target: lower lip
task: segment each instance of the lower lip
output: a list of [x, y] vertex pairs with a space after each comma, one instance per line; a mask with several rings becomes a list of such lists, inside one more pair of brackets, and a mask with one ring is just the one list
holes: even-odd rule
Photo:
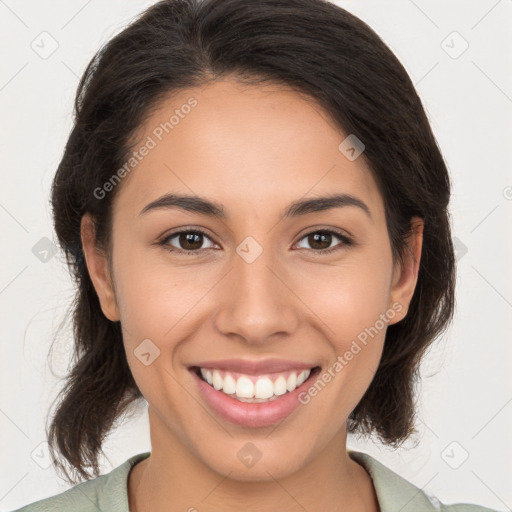
[[228, 421], [244, 427], [256, 428], [269, 426], [283, 420], [291, 414], [301, 403], [298, 398], [299, 394], [310, 386], [312, 381], [312, 376], [317, 375], [317, 369], [311, 371], [310, 377], [300, 386], [293, 391], [284, 394], [269, 402], [257, 403], [249, 403], [239, 401], [227, 395], [221, 391], [216, 390], [196, 374], [194, 370], [190, 370], [199, 389], [203, 397], [210, 407], [223, 418]]

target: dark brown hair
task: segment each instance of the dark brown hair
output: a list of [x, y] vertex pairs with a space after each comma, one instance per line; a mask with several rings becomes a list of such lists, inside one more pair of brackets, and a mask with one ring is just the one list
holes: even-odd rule
[[[85, 479], [99, 475], [98, 458], [104, 440], [115, 424], [142, 396], [134, 380], [126, 359], [119, 322], [111, 322], [103, 314], [84, 261], [80, 235], [81, 217], [88, 211], [95, 217], [98, 247], [109, 252], [112, 202], [122, 183], [101, 200], [93, 194], [125, 163], [138, 129], [162, 99], [173, 92], [229, 76], [248, 84], [268, 83], [285, 84], [320, 104], [345, 134], [355, 134], [365, 145], [364, 157], [378, 185], [385, 204], [387, 225], [394, 261], [401, 261], [413, 215], [424, 219], [423, 246], [417, 285], [406, 318], [388, 327], [380, 365], [368, 389], [348, 420], [348, 431], [368, 435], [375, 432], [383, 442], [396, 445], [415, 433], [415, 390], [421, 358], [432, 341], [448, 326], [454, 312], [455, 263], [448, 212], [450, 185], [447, 169], [414, 86], [400, 62], [370, 27], [340, 7], [323, 0], [164, 0], [150, 7], [96, 53], [82, 76], [76, 96], [74, 125], [54, 179], [51, 199], [56, 233], [77, 286], [73, 315], [74, 349], [72, 365], [47, 433], [54, 464], [74, 483], [65, 466]], [[57, 449], [65, 460], [54, 456]]]

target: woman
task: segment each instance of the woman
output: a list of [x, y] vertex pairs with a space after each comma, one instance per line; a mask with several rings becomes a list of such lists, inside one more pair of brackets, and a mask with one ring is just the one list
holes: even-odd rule
[[[455, 265], [448, 215], [450, 178], [417, 94], [402, 65], [368, 26], [336, 5], [319, 0], [165, 0], [154, 5], [100, 50], [87, 68], [77, 92], [75, 124], [53, 183], [52, 202], [56, 232], [78, 286], [74, 325], [77, 358], [47, 435], [56, 465], [73, 484], [80, 478], [90, 479], [57, 496], [29, 505], [20, 510], [225, 511], [244, 509], [250, 511], [412, 511], [451, 510], [365, 453], [346, 449], [347, 432], [376, 433], [384, 443], [396, 445], [414, 433], [414, 386], [422, 354], [453, 318]], [[152, 451], [134, 456], [107, 475], [99, 476], [98, 459], [103, 439], [135, 400], [148, 401]], [[458, 504], [456, 510], [489, 510], [479, 506]]]

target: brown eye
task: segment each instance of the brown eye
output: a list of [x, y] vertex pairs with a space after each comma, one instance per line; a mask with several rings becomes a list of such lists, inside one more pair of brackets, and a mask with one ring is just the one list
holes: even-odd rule
[[[333, 230], [317, 230], [307, 234], [300, 240], [307, 240], [311, 250], [315, 252], [321, 252], [322, 254], [329, 253], [342, 248], [345, 246], [351, 245], [352, 241], [346, 236]], [[332, 247], [332, 242], [336, 239], [341, 240], [342, 244], [338, 243]]]
[[[203, 245], [205, 238], [211, 242], [211, 239], [201, 230], [196, 229], [194, 230], [189, 230], [176, 232], [169, 235], [162, 240], [159, 244], [166, 247], [170, 252], [179, 252], [196, 253], [204, 249]], [[174, 244], [171, 244], [171, 240], [175, 240]], [[211, 248], [210, 246], [205, 248]]]

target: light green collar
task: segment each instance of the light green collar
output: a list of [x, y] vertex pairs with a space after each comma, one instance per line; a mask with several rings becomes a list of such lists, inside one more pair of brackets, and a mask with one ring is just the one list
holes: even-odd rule
[[347, 452], [351, 458], [362, 465], [367, 471], [372, 479], [381, 511], [382, 512], [431, 512], [444, 510], [438, 500], [429, 498], [423, 491], [391, 470], [376, 459], [368, 454], [348, 449]]

